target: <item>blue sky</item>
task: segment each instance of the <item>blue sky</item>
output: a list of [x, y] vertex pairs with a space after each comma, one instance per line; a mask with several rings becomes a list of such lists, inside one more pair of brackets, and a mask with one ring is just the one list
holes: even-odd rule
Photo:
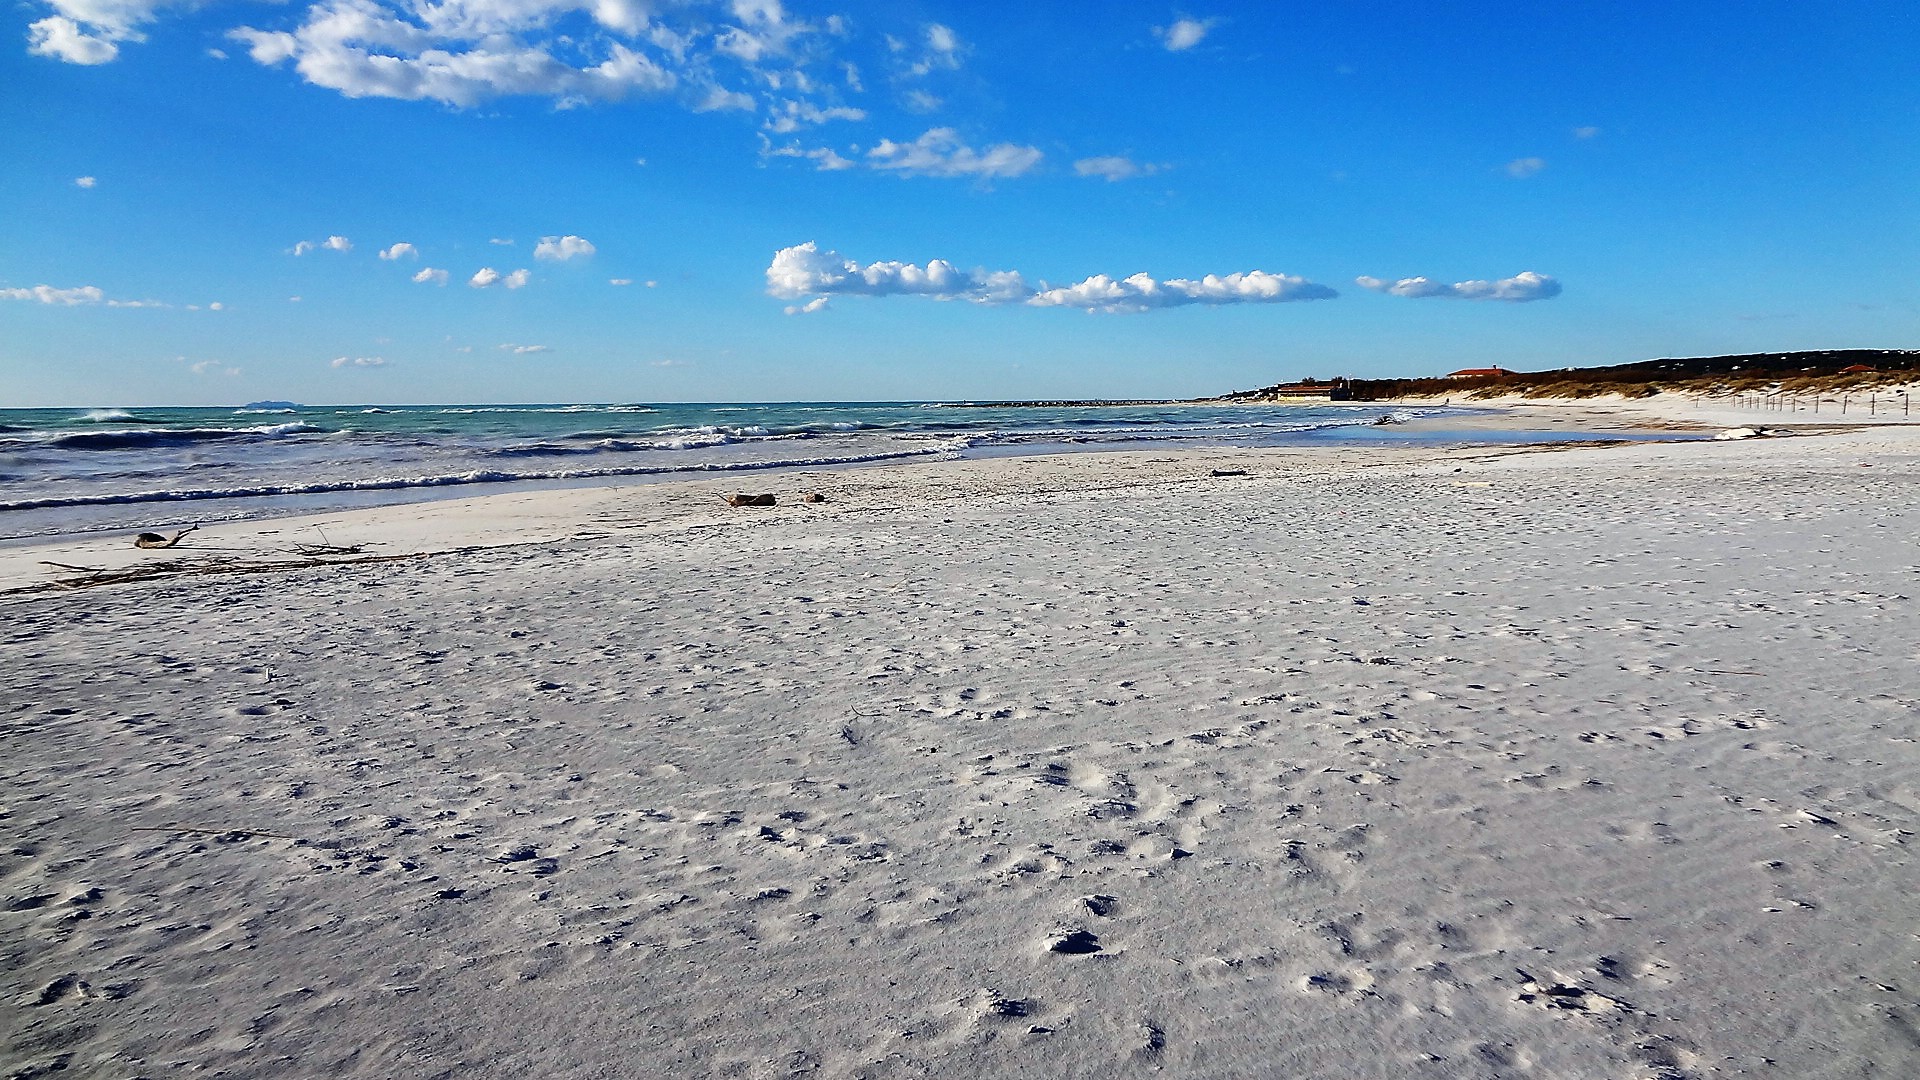
[[292, 3], [29, 0], [9, 6], [9, 44], [0, 46], [0, 406], [347, 402], [880, 399], [1188, 396], [1311, 376], [1399, 377], [1488, 364], [1527, 369], [1766, 349], [1915, 346], [1920, 322], [1920, 23], [1907, 2], [1652, 5], [1399, 3], [1029, 4], [621, 0], [296, 0]]

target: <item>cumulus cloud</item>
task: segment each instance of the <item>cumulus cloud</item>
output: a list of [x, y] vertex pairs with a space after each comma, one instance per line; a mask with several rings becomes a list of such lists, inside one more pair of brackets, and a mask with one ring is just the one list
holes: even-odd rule
[[290, 249], [291, 255], [300, 256], [322, 249], [345, 253], [351, 250], [353, 245], [349, 239], [343, 236], [333, 235], [318, 243], [306, 240], [299, 241]]
[[1151, 175], [1160, 171], [1162, 166], [1138, 163], [1122, 156], [1101, 156], [1077, 160], [1074, 164], [1075, 175], [1086, 177], [1097, 177], [1110, 182], [1116, 182], [1140, 176]]
[[331, 366], [336, 369], [343, 368], [366, 368], [386, 366], [388, 362], [382, 357], [351, 357], [341, 356], [331, 361]]
[[884, 139], [866, 154], [870, 167], [911, 176], [955, 177], [1017, 177], [1031, 170], [1043, 159], [1039, 148], [1003, 143], [979, 151], [966, 145], [953, 128], [934, 128], [909, 144]]
[[61, 16], [53, 16], [31, 23], [28, 28], [29, 52], [73, 64], [90, 66], [108, 63], [117, 58], [119, 49], [115, 41], [139, 37], [131, 32], [118, 33], [96, 26], [84, 26], [72, 19]]
[[97, 179], [92, 176], [81, 176], [74, 180], [75, 186], [85, 189], [91, 189], [97, 185]]
[[1424, 277], [1405, 278], [1391, 281], [1369, 276], [1356, 277], [1356, 284], [1370, 290], [1407, 298], [1445, 298], [1523, 302], [1548, 299], [1560, 295], [1563, 286], [1555, 279], [1529, 270], [1509, 278], [1496, 280], [1472, 280], [1447, 284]]
[[1547, 163], [1544, 159], [1536, 157], [1526, 157], [1513, 160], [1504, 167], [1508, 175], [1516, 179], [1524, 179], [1537, 174], [1546, 168]]
[[425, 267], [412, 275], [411, 280], [416, 283], [441, 285], [445, 285], [449, 278], [448, 270], [429, 267]]
[[397, 5], [377, 0], [323, 0], [307, 8], [304, 22], [292, 31], [242, 27], [229, 32], [229, 39], [246, 45], [253, 61], [270, 67], [290, 61], [303, 80], [348, 96], [437, 101], [460, 108], [502, 96], [545, 96], [568, 102], [619, 100], [634, 92], [659, 93], [677, 86], [676, 76], [647, 55], [600, 32], [579, 37], [551, 33], [555, 21], [590, 6], [596, 28], [618, 23], [638, 28], [639, 10], [627, 4], [584, 4], [579, 0], [531, 0], [519, 3], [461, 0], [435, 5]]
[[483, 289], [499, 283], [508, 289], [519, 289], [530, 282], [530, 270], [520, 269], [504, 274], [492, 267], [483, 267], [470, 278], [468, 283], [471, 287]]
[[1214, 306], [1247, 303], [1264, 303], [1332, 299], [1338, 296], [1335, 290], [1300, 277], [1255, 270], [1222, 276], [1209, 274], [1200, 279], [1170, 279], [1160, 282], [1143, 273], [1116, 280], [1100, 274], [1070, 286], [1041, 290], [1026, 302], [1035, 306], [1062, 306], [1116, 312], [1196, 305]]
[[503, 351], [507, 351], [517, 355], [524, 355], [544, 353], [552, 351], [551, 347], [546, 345], [503, 343], [497, 347]]
[[812, 241], [778, 251], [766, 271], [769, 295], [792, 300], [812, 295], [924, 295], [944, 299], [965, 299], [983, 303], [1004, 303], [1026, 298], [1033, 293], [1017, 272], [964, 271], [944, 260], [933, 260], [923, 267], [901, 262], [877, 262], [863, 266], [835, 252], [822, 250]]
[[118, 57], [120, 43], [136, 43], [146, 41], [142, 28], [155, 21], [168, 7], [195, 7], [195, 0], [46, 0], [53, 14], [28, 25], [29, 52], [75, 64], [94, 65], [110, 62]]
[[596, 253], [595, 245], [583, 238], [575, 235], [543, 237], [536, 246], [533, 254], [535, 259], [551, 261], [565, 261], [577, 257], [589, 257]]
[[826, 309], [830, 304], [829, 298], [825, 296], [818, 296], [801, 305], [789, 305], [784, 308], [785, 314], [790, 315], [810, 314]]
[[1300, 277], [1257, 270], [1192, 279], [1159, 280], [1143, 273], [1117, 279], [1100, 274], [1066, 286], [1030, 285], [1019, 271], [963, 270], [948, 261], [935, 259], [923, 266], [898, 262], [879, 262], [863, 265], [810, 242], [778, 251], [767, 269], [768, 294], [781, 299], [813, 298], [808, 303], [787, 308], [789, 315], [818, 311], [835, 295], [918, 295], [943, 300], [962, 300], [985, 305], [1022, 304], [1039, 307], [1068, 307], [1111, 312], [1133, 312], [1192, 305], [1212, 306], [1331, 299], [1338, 295], [1335, 290]]
[[633, 280], [628, 278], [612, 278], [608, 280], [610, 285], [620, 287], [629, 286], [633, 284]]
[[1168, 51], [1179, 52], [1188, 50], [1200, 44], [1219, 20], [1182, 17], [1166, 27], [1155, 27], [1154, 32]]
[[0, 299], [25, 300], [51, 305], [70, 306], [107, 303], [104, 291], [93, 285], [68, 288], [57, 288], [43, 284], [27, 288], [0, 288]]
[[418, 258], [418, 250], [413, 244], [406, 242], [398, 242], [383, 250], [378, 253], [380, 259], [384, 260], [393, 261], [405, 258]]

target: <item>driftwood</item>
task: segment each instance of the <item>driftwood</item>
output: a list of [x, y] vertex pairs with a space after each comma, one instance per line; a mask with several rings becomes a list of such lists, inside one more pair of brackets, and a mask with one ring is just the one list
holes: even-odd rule
[[364, 552], [365, 545], [342, 546], [327, 544], [312, 544], [298, 543], [294, 545], [295, 554], [305, 557], [312, 557], [360, 554]]
[[1210, 475], [1213, 477], [1242, 477], [1250, 474], [1245, 470], [1212, 469]]
[[776, 506], [775, 494], [752, 494], [735, 493], [726, 497], [726, 504], [732, 507], [755, 506]]
[[69, 590], [179, 577], [279, 572], [329, 566], [350, 566], [424, 558], [436, 552], [418, 552], [392, 555], [368, 555], [352, 558], [309, 557], [273, 560], [246, 560], [231, 558], [175, 559], [116, 569], [81, 566], [45, 561], [41, 564], [79, 575], [57, 579], [43, 584], [0, 590], [0, 595], [15, 595], [63, 589]]
[[159, 533], [149, 532], [140, 533], [135, 539], [135, 546], [144, 549], [159, 549], [170, 548], [176, 545], [184, 536], [198, 528], [196, 524], [176, 532], [170, 537]]

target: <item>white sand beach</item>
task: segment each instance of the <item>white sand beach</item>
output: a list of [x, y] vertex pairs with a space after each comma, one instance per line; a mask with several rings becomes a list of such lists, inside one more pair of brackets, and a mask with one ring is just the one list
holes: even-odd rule
[[[12, 1077], [735, 1077], [1896, 1078], [1920, 1074], [1920, 866], [1920, 428], [1892, 425], [1791, 438], [1570, 448], [1360, 449], [1062, 455], [760, 478], [780, 506], [728, 509], [720, 481], [549, 491], [206, 527], [165, 552], [100, 535], [0, 550], [0, 915], [0, 1074]], [[175, 559], [206, 572], [47, 592], [44, 560], [114, 569]], [[204, 559], [292, 563], [318, 538], [391, 561], [222, 571]]]

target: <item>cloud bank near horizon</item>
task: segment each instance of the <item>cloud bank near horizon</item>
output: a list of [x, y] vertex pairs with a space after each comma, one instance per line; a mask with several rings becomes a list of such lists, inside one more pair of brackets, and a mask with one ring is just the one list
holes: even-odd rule
[[893, 261], [861, 264], [811, 241], [777, 251], [766, 271], [769, 296], [809, 302], [786, 309], [794, 315], [822, 310], [831, 297], [913, 295], [940, 300], [961, 300], [986, 306], [1019, 305], [1120, 313], [1199, 305], [1209, 306], [1333, 299], [1339, 294], [1331, 288], [1296, 276], [1256, 270], [1191, 279], [1179, 278], [1160, 280], [1142, 272], [1118, 279], [1101, 273], [1069, 285], [1053, 286], [1043, 280], [1031, 285], [1020, 272], [1012, 270], [963, 270], [947, 260], [933, 259], [923, 266]]
[[1495, 280], [1471, 280], [1447, 284], [1424, 277], [1411, 277], [1391, 281], [1364, 275], [1355, 279], [1356, 283], [1366, 289], [1391, 295], [1416, 299], [1435, 297], [1474, 300], [1495, 300], [1519, 303], [1553, 298], [1563, 292], [1561, 283], [1556, 278], [1531, 271], [1524, 271], [1512, 277]]

